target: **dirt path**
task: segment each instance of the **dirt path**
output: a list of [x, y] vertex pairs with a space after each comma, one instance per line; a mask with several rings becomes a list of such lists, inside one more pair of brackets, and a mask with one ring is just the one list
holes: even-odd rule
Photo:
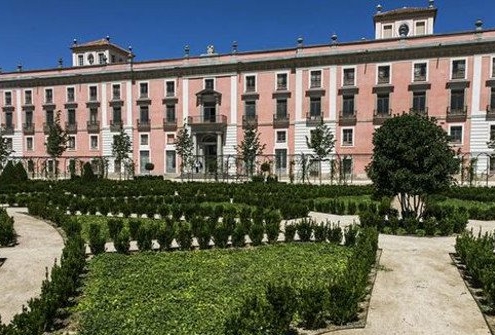
[[41, 288], [41, 284], [45, 277], [46, 266], [49, 270], [53, 265], [55, 258], [60, 259], [62, 248], [63, 250], [63, 239], [55, 229], [46, 223], [26, 215], [27, 211], [25, 208], [8, 208], [9, 215], [13, 216], [15, 221], [14, 226], [18, 235], [18, 245], [11, 248], [0, 248], [0, 258], [8, 258], [0, 268], [0, 313], [3, 323], [8, 323], [14, 315], [22, 310], [22, 305], [26, 305], [30, 298], [39, 295]]
[[[383, 251], [380, 262], [381, 269], [378, 273], [372, 295], [366, 328], [333, 332], [327, 334], [336, 335], [406, 334], [451, 335], [489, 335], [490, 332], [475, 302], [463, 282], [457, 270], [451, 263], [449, 253], [454, 251], [455, 237], [423, 238], [380, 235], [379, 244]], [[495, 222], [488, 222], [472, 221], [469, 226], [474, 227], [484, 226], [486, 230], [495, 228]]]

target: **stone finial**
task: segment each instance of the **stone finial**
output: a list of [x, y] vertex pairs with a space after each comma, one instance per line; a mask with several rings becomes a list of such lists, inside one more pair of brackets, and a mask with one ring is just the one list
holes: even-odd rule
[[190, 52], [190, 48], [188, 44], [187, 43], [184, 47], [184, 56], [185, 58], [189, 58]]
[[480, 19], [478, 19], [477, 21], [476, 19], [475, 26], [476, 31], [480, 31], [483, 30], [483, 21]]
[[210, 44], [212, 45], [208, 45], [207, 48], [206, 53], [207, 55], [211, 55], [215, 54], [215, 49], [214, 45]]
[[63, 60], [64, 59], [60, 58], [58, 60], [58, 67], [61, 68], [63, 67]]
[[108, 34], [106, 37], [106, 41], [109, 42], [110, 42], [110, 37]]
[[381, 4], [378, 4], [376, 7], [376, 9], [377, 13], [381, 13], [383, 8]]
[[76, 38], [74, 38], [73, 41], [73, 46], [77, 46], [78, 43]]
[[232, 52], [233, 54], [237, 53], [238, 49], [238, 45], [237, 41], [233, 41], [232, 44]]
[[429, 3], [428, 8], [434, 8], [434, 0], [429, 0]]
[[297, 45], [300, 49], [303, 45], [303, 38], [301, 37], [300, 36], [297, 40]]
[[333, 44], [337, 43], [338, 36], [334, 33], [331, 37], [332, 43]]
[[23, 70], [23, 66], [20, 62], [17, 66], [17, 72], [22, 72]]
[[128, 60], [131, 64], [133, 62], [134, 54], [133, 55], [133, 50], [132, 46], [128, 46], [129, 53], [128, 54]]

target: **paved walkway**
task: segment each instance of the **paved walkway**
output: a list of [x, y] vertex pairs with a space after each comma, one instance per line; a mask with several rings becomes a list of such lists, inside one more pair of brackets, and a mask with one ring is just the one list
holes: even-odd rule
[[27, 215], [27, 209], [23, 208], [8, 208], [9, 215], [13, 216], [15, 221], [14, 226], [18, 235], [18, 245], [11, 248], [0, 248], [0, 258], [8, 258], [0, 268], [0, 313], [3, 323], [8, 323], [15, 314], [19, 313], [22, 309], [22, 305], [26, 305], [29, 299], [36, 296], [40, 293], [42, 281], [45, 279], [46, 266], [49, 270], [53, 266], [55, 258], [60, 259], [63, 246], [63, 240], [57, 231], [51, 226], [40, 220], [35, 219]]

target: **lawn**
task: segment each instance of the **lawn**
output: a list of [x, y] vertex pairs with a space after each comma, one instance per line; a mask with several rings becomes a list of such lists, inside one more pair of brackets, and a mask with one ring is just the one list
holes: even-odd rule
[[76, 308], [80, 319], [81, 335], [148, 334], [221, 335], [224, 319], [240, 305], [244, 297], [253, 294], [263, 294], [266, 283], [290, 280], [298, 287], [303, 287], [316, 280], [326, 280], [344, 269], [353, 249], [326, 243], [292, 243], [236, 250], [210, 250], [189, 252], [141, 253], [128, 256], [117, 254], [103, 254], [91, 260], [82, 298]]

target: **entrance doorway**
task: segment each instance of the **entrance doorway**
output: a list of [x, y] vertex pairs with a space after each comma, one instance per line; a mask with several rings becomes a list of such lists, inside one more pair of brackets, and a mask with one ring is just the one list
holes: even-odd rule
[[198, 144], [198, 152], [199, 156], [198, 158], [202, 163], [203, 168], [205, 169], [204, 172], [209, 173], [216, 173], [218, 165], [217, 139], [216, 135], [210, 134], [206, 134], [199, 138], [201, 138]]

